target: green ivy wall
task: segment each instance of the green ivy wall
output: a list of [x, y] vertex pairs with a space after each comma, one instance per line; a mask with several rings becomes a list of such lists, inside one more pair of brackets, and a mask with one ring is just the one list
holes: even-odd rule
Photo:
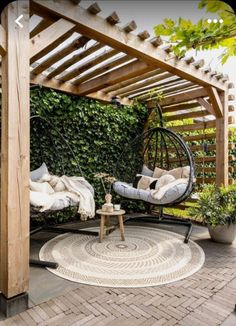
[[[104, 193], [99, 180], [94, 179], [94, 174], [98, 172], [106, 172], [112, 175], [118, 159], [125, 145], [131, 141], [134, 137], [143, 131], [144, 124], [147, 118], [147, 109], [141, 105], [117, 107], [110, 105], [105, 105], [93, 100], [76, 96], [72, 96], [45, 89], [36, 88], [31, 91], [31, 116], [38, 115], [45, 118], [53, 124], [54, 128], [44, 120], [36, 119], [31, 119], [31, 171], [39, 166], [43, 162], [47, 163], [50, 173], [58, 175], [81, 175], [75, 160], [72, 156], [66, 142], [70, 145], [76, 157], [79, 162], [85, 176], [95, 188], [96, 194], [96, 204], [98, 208], [104, 201]], [[136, 162], [135, 155], [133, 161], [123, 163], [135, 168]], [[123, 203], [131, 210], [135, 209], [135, 203]], [[127, 169], [124, 164], [123, 169]], [[114, 200], [120, 200], [116, 197]]]

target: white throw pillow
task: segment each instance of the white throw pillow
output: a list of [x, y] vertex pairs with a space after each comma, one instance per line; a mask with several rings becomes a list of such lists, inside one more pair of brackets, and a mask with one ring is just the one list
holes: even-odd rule
[[156, 184], [158, 181], [158, 179], [156, 178], [150, 177], [145, 175], [137, 174], [134, 181], [133, 186], [134, 187], [138, 189], [141, 189], [146, 190], [151, 189], [149, 188], [155, 189]]
[[155, 178], [159, 178], [163, 175], [168, 173], [168, 171], [157, 167], [156, 166], [153, 174], [154, 179]]
[[37, 169], [32, 171], [30, 174], [30, 179], [33, 181], [37, 181], [42, 178], [42, 176], [45, 174], [49, 174], [48, 169], [45, 163], [43, 162], [41, 166]]
[[46, 174], [39, 180], [39, 182], [43, 182], [47, 181], [54, 190], [56, 192], [61, 192], [66, 190], [64, 183], [62, 182], [60, 177], [54, 175]]
[[167, 175], [164, 175], [159, 178], [155, 188], [157, 190], [166, 185], [174, 181], [175, 181], [175, 177], [169, 174], [165, 174]]
[[30, 190], [33, 191], [40, 192], [48, 194], [53, 194], [54, 192], [53, 188], [52, 188], [48, 182], [44, 182], [40, 183], [38, 182], [34, 182], [30, 180]]
[[166, 171], [163, 175], [169, 174], [170, 175], [174, 176], [176, 180], [177, 179], [184, 178], [189, 178], [190, 170], [190, 166], [183, 166], [185, 167], [181, 167], [173, 169], [169, 171]]

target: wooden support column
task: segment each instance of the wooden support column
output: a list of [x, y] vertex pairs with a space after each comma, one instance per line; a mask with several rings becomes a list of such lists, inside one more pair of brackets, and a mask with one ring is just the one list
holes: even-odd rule
[[[2, 59], [2, 117], [1, 140], [1, 205], [0, 228], [0, 309], [8, 316], [12, 315], [26, 309], [28, 305], [28, 298], [27, 294], [29, 281], [29, 25], [29, 0], [22, 0], [10, 3], [3, 11], [1, 17], [1, 22], [6, 32], [6, 46], [7, 52]], [[20, 22], [23, 26], [22, 28], [14, 22], [20, 15], [24, 15]]]
[[[227, 186], [228, 184], [228, 93], [226, 90], [225, 92], [221, 92], [219, 96], [222, 106], [223, 116], [218, 118], [216, 118], [216, 183], [218, 186], [222, 185]], [[213, 106], [214, 108], [214, 104], [213, 102]]]
[[3, 27], [2, 26], [1, 24], [0, 26], [0, 55], [3, 56], [6, 54], [6, 33]]

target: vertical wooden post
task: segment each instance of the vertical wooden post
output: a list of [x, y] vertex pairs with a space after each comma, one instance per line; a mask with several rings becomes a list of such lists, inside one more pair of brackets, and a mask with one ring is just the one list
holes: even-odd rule
[[216, 118], [216, 184], [219, 186], [223, 185], [226, 186], [228, 185], [228, 91], [224, 91], [226, 92], [221, 92], [220, 97], [221, 102], [223, 107], [223, 117], [219, 118]]
[[[1, 140], [1, 205], [0, 228], [0, 289], [1, 293], [0, 302], [0, 309], [8, 316], [18, 312], [26, 308], [27, 304], [27, 293], [29, 281], [29, 164], [29, 0], [22, 0], [11, 3], [5, 7], [1, 16], [1, 23], [6, 31], [6, 44], [7, 52], [2, 59], [2, 117]], [[24, 15], [20, 21], [23, 26], [22, 28], [14, 22], [20, 15]]]

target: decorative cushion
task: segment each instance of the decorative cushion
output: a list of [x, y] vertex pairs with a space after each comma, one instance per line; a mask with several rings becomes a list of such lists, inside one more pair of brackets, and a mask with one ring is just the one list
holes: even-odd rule
[[159, 178], [164, 175], [169, 174], [167, 175], [172, 175], [175, 179], [184, 178], [189, 178], [190, 172], [190, 166], [186, 166], [182, 167], [179, 167], [168, 171], [157, 167], [156, 166], [153, 175], [154, 178]]
[[158, 190], [162, 187], [174, 181], [175, 180], [174, 176], [173, 176], [169, 174], [166, 174], [162, 176], [158, 179], [158, 182], [155, 188], [152, 188]]
[[65, 186], [60, 177], [53, 175], [48, 174], [44, 174], [42, 178], [38, 181], [40, 182], [44, 182], [47, 181], [53, 189], [56, 192], [60, 192], [65, 191]]
[[150, 169], [144, 164], [142, 170], [141, 175], [150, 176], [148, 177], [153, 177], [153, 171]]
[[157, 167], [156, 166], [153, 174], [154, 179], [155, 178], [159, 178], [166, 173], [168, 173], [168, 171]]
[[157, 178], [150, 177], [145, 175], [137, 174], [134, 181], [133, 186], [134, 187], [138, 189], [145, 189], [143, 190], [150, 189], [155, 189], [156, 184], [158, 180]]
[[138, 184], [140, 180], [143, 176], [142, 174], [137, 174], [135, 177], [133, 184], [134, 189], [135, 188], [138, 188]]
[[167, 193], [171, 203], [172, 200], [173, 201], [172, 197], [177, 195], [175, 194], [176, 192], [178, 196], [179, 190], [184, 185], [186, 185], [187, 188], [188, 180], [187, 178], [180, 178], [182, 179], [177, 179], [167, 184], [156, 190], [151, 190], [151, 194], [154, 199], [161, 200], [165, 195], [166, 197]]
[[40, 183], [38, 182], [34, 182], [30, 180], [30, 190], [38, 192], [41, 192], [47, 194], [53, 194], [54, 192], [53, 188], [52, 188], [48, 182], [44, 182]]
[[184, 178], [189, 178], [190, 170], [190, 166], [183, 166], [185, 167], [181, 167], [173, 169], [169, 171], [167, 171], [163, 174], [165, 175], [168, 174], [174, 176], [176, 180], [177, 179]]
[[49, 174], [48, 168], [47, 167], [45, 163], [43, 162], [41, 166], [37, 169], [32, 171], [30, 174], [30, 179], [33, 181], [39, 181], [37, 180], [41, 179], [44, 174]]

